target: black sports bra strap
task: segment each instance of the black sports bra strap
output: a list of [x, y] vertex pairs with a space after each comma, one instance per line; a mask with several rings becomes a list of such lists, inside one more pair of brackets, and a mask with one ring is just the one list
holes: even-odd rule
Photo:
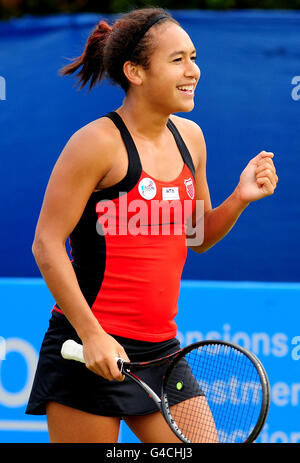
[[136, 169], [138, 167], [142, 170], [140, 159], [137, 149], [130, 133], [127, 128], [123, 120], [118, 113], [114, 112], [110, 112], [104, 116], [111, 119], [119, 130], [126, 148], [128, 153], [129, 163], [129, 167], [132, 167], [134, 164]]
[[180, 152], [184, 161], [187, 165], [191, 171], [194, 177], [195, 177], [195, 169], [193, 161], [189, 151], [177, 128], [173, 122], [169, 119], [168, 120], [167, 126], [172, 133], [174, 137]]
[[128, 156], [128, 167], [126, 175], [116, 184], [103, 190], [96, 192], [97, 198], [99, 200], [105, 199], [106, 200], [117, 198], [120, 194], [124, 194], [130, 191], [137, 183], [139, 179], [142, 172], [142, 168], [139, 156], [135, 145], [132, 138], [120, 116], [115, 112], [111, 112], [103, 116], [110, 118], [119, 130], [126, 148]]
[[[130, 133], [127, 128], [123, 120], [118, 113], [114, 111], [109, 113], [105, 116], [111, 119], [119, 130], [125, 145], [128, 153], [129, 163], [129, 171], [133, 169], [140, 172], [142, 171], [142, 167], [139, 155], [135, 144]], [[195, 168], [190, 153], [177, 128], [173, 122], [168, 118], [167, 126], [173, 135], [175, 140], [184, 162], [189, 168], [195, 177]]]

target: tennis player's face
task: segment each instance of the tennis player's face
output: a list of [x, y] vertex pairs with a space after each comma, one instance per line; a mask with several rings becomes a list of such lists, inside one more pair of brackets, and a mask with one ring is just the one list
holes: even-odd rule
[[151, 56], [150, 66], [145, 75], [144, 88], [152, 103], [159, 106], [164, 112], [170, 113], [191, 111], [194, 107], [194, 94], [197, 83], [200, 77], [200, 68], [195, 64], [196, 54], [196, 50], [188, 34], [180, 27], [173, 23], [167, 23], [156, 29], [153, 35], [156, 45], [155, 50]]

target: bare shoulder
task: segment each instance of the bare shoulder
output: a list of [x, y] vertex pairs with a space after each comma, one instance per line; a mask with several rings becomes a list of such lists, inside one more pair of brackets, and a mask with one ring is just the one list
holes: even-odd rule
[[203, 132], [200, 126], [195, 122], [186, 118], [181, 117], [176, 115], [171, 115], [170, 118], [175, 125], [179, 131], [189, 150], [194, 162], [196, 168], [203, 160], [205, 163], [206, 155], [206, 146], [204, 137]]
[[195, 133], [202, 133], [202, 131], [199, 125], [195, 122], [189, 119], [179, 116], [172, 114], [170, 117], [171, 120], [177, 125], [183, 127], [181, 128], [186, 128], [190, 130], [195, 131]]
[[103, 117], [87, 124], [79, 129], [71, 136], [66, 145], [67, 151], [72, 151], [72, 155], [76, 158], [76, 155], [87, 161], [95, 158], [95, 160], [99, 159], [99, 154], [102, 159], [108, 157], [112, 157], [107, 155], [113, 153], [120, 142], [116, 128], [108, 118]]
[[72, 176], [83, 181], [87, 181], [91, 182], [91, 188], [99, 183], [112, 169], [118, 161], [118, 157], [122, 144], [119, 132], [110, 119], [104, 117], [93, 121], [80, 128], [69, 138], [56, 163], [54, 171], [62, 176]]

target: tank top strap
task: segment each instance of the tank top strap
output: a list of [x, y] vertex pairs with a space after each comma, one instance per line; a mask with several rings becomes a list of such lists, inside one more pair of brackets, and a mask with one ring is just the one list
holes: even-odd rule
[[120, 116], [115, 112], [111, 112], [102, 117], [109, 117], [115, 125], [119, 130], [125, 146], [127, 151], [128, 159], [128, 167], [127, 172], [124, 178], [119, 182], [115, 185], [99, 192], [98, 193], [106, 199], [113, 199], [117, 197], [121, 192], [126, 193], [130, 191], [137, 183], [141, 175], [142, 171], [142, 167], [139, 155], [137, 149], [133, 140], [125, 124]]
[[[113, 111], [108, 113], [104, 117], [110, 118], [120, 132], [123, 141], [127, 151], [128, 157], [128, 168], [127, 173], [121, 181], [115, 185], [99, 192], [101, 197], [104, 194], [106, 199], [112, 199], [117, 197], [120, 192], [127, 193], [137, 184], [143, 170], [139, 154], [133, 139], [122, 118], [117, 112]], [[171, 132], [175, 140], [184, 162], [192, 173], [193, 177], [195, 177], [195, 170], [192, 158], [189, 151], [176, 126], [170, 119], [168, 119], [167, 126]]]
[[175, 125], [170, 119], [168, 119], [167, 126], [173, 135], [177, 144], [178, 148], [180, 152], [184, 162], [188, 167], [192, 173], [193, 177], [195, 177], [195, 169], [193, 161], [190, 153], [176, 126]]
[[111, 119], [119, 130], [124, 143], [128, 153], [129, 160], [129, 164], [137, 166], [142, 170], [140, 158], [135, 144], [130, 133], [127, 128], [123, 120], [116, 111], [114, 111], [109, 113], [104, 116]]

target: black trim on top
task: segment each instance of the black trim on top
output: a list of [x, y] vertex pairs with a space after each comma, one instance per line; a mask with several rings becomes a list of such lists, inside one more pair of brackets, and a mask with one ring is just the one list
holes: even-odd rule
[[173, 135], [174, 137], [182, 157], [184, 162], [185, 162], [191, 171], [194, 177], [195, 177], [195, 169], [193, 161], [189, 151], [177, 128], [173, 122], [169, 118], [168, 121], [167, 126]]
[[111, 200], [117, 198], [121, 194], [128, 193], [137, 183], [141, 175], [142, 171], [142, 167], [139, 155], [137, 149], [131, 136], [124, 122], [120, 116], [115, 112], [110, 112], [103, 117], [109, 117], [119, 130], [127, 151], [128, 157], [128, 167], [126, 175], [116, 184], [103, 190], [92, 193], [97, 199], [98, 201], [105, 200]]
[[[106, 242], [104, 234], [98, 233], [96, 226], [98, 218], [96, 210], [97, 198], [92, 195], [87, 204], [79, 221], [70, 235], [70, 241], [72, 261], [72, 265], [80, 288], [90, 308], [95, 301], [100, 290], [104, 277], [106, 262]], [[56, 302], [56, 307], [60, 309], [59, 305]]]
[[[122, 118], [117, 112], [113, 111], [103, 116], [110, 118], [119, 130], [128, 154], [128, 167], [127, 172], [124, 178], [116, 184], [103, 190], [93, 193], [93, 197], [97, 198], [97, 201], [106, 200], [111, 200], [116, 198], [121, 194], [128, 193], [137, 184], [142, 172], [142, 166], [139, 154], [133, 139]], [[195, 169], [191, 155], [175, 124], [168, 118], [167, 127], [171, 132], [175, 140], [183, 160], [190, 170], [195, 178]]]

